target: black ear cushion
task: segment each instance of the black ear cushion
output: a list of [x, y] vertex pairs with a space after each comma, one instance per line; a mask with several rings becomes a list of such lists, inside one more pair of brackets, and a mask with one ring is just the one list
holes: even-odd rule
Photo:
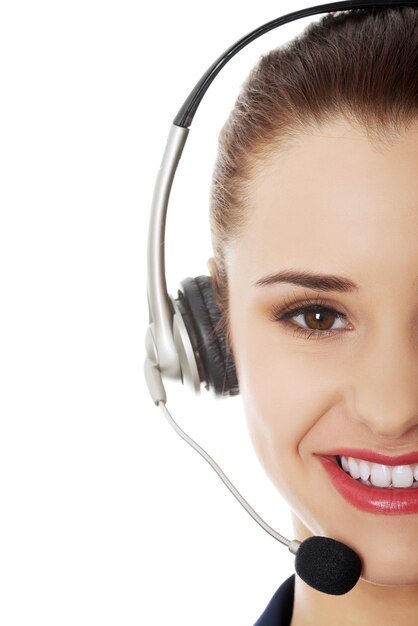
[[182, 291], [178, 292], [180, 308], [186, 313], [182, 315], [192, 342], [199, 368], [199, 371], [204, 370], [203, 376], [207, 389], [213, 389], [216, 395], [235, 395], [239, 394], [239, 388], [234, 361], [227, 344], [225, 333], [219, 327], [221, 314], [214, 297], [211, 276], [198, 276], [194, 278], [187, 278], [181, 282]]

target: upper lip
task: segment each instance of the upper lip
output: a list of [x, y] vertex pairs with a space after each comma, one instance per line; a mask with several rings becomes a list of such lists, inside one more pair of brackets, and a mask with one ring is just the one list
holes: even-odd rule
[[370, 450], [349, 448], [340, 448], [329, 451], [320, 454], [320, 456], [343, 456], [366, 460], [367, 461], [390, 466], [404, 465], [409, 464], [418, 463], [418, 451], [398, 456], [390, 456]]

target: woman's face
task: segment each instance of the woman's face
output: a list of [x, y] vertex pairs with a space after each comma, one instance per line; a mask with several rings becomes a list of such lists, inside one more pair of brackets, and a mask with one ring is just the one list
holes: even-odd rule
[[[253, 182], [249, 199], [251, 211], [244, 231], [230, 249], [227, 259], [230, 293], [231, 341], [251, 438], [266, 472], [292, 508], [296, 536], [300, 541], [313, 534], [330, 536], [353, 547], [364, 561], [362, 578], [381, 584], [418, 584], [418, 565], [412, 555], [418, 554], [418, 513], [387, 514], [362, 510], [346, 500], [336, 489], [319, 457], [346, 448], [378, 452], [392, 457], [418, 451], [418, 123], [393, 144], [377, 149], [362, 132], [340, 120], [304, 137], [289, 151], [271, 157]], [[357, 287], [322, 289], [273, 280], [278, 271], [336, 275]], [[329, 310], [294, 312], [292, 318], [279, 320], [286, 308], [319, 303]]]

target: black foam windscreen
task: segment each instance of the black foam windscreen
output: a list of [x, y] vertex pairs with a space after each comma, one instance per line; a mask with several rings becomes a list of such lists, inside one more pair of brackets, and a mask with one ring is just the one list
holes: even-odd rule
[[346, 545], [332, 538], [320, 536], [313, 536], [303, 541], [296, 552], [295, 563], [295, 569], [300, 578], [310, 586], [321, 592], [333, 595], [343, 595], [352, 589], [359, 579], [362, 568], [362, 562], [357, 553]]

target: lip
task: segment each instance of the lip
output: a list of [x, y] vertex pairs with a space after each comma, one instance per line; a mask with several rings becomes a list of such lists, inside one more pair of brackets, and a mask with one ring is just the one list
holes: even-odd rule
[[[418, 513], [418, 488], [383, 488], [368, 486], [354, 479], [339, 466], [337, 460], [328, 456], [319, 455], [319, 460], [322, 464], [336, 490], [343, 496], [345, 500], [358, 509], [376, 514], [391, 515], [411, 514]], [[396, 457], [397, 461], [390, 465], [401, 464], [398, 459], [403, 459], [413, 457], [411, 455], [400, 457]], [[373, 452], [373, 460], [378, 456], [381, 458], [384, 455], [376, 455]], [[370, 460], [361, 455], [358, 457], [367, 460]], [[338, 456], [345, 455], [342, 451]], [[357, 450], [356, 455], [361, 451]], [[403, 465], [407, 462], [403, 460]], [[347, 456], [355, 456], [350, 454]]]
[[369, 450], [363, 449], [342, 448], [321, 453], [321, 456], [342, 456], [351, 457], [390, 466], [418, 463], [418, 451], [413, 453], [396, 456], [389, 456]]

